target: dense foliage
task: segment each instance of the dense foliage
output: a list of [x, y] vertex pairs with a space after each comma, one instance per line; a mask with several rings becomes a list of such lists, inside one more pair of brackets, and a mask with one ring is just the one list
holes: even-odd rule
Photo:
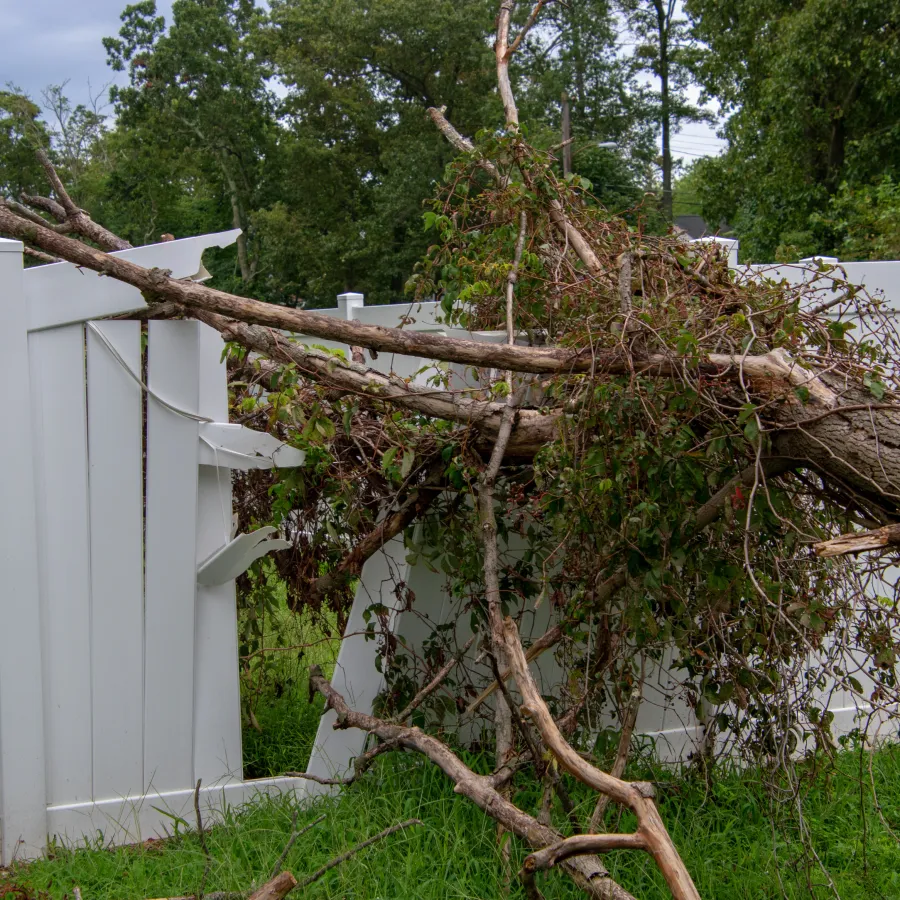
[[705, 89], [721, 102], [728, 115], [724, 133], [730, 143], [723, 158], [701, 162], [704, 208], [711, 221], [729, 220], [749, 257], [759, 262], [833, 252], [841, 258], [878, 258], [891, 248], [878, 240], [858, 240], [868, 227], [870, 203], [859, 206], [850, 198], [860, 194], [877, 201], [882, 225], [891, 215], [896, 222], [896, 198], [881, 190], [884, 177], [896, 179], [900, 157], [900, 95], [896, 75], [900, 66], [900, 9], [893, 0], [802, 0], [741, 0], [727, 4], [710, 0], [689, 0], [686, 7], [695, 18], [697, 35], [711, 48], [700, 71]]

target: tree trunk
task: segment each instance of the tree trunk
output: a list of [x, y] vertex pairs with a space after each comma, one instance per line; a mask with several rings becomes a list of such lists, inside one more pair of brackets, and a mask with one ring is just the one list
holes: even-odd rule
[[663, 192], [661, 209], [666, 220], [672, 222], [673, 216], [672, 167], [670, 99], [669, 56], [668, 38], [669, 32], [669, 21], [661, 1], [657, 0], [656, 6], [657, 11], [659, 54], [660, 104]]
[[568, 94], [564, 92], [561, 98], [561, 138], [563, 143], [562, 168], [564, 178], [572, 173], [572, 165], [571, 124], [569, 99]]

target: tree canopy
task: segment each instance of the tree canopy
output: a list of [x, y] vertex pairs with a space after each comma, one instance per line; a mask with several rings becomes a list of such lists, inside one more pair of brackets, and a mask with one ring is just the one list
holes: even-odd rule
[[889, 189], [883, 190], [884, 178], [896, 179], [900, 156], [900, 92], [895, 74], [900, 66], [900, 9], [890, 0], [784, 2], [780, 0], [745, 0], [724, 4], [709, 0], [688, 0], [686, 7], [695, 19], [695, 33], [710, 47], [699, 73], [706, 90], [721, 102], [728, 115], [724, 133], [730, 145], [722, 157], [701, 162], [704, 208], [712, 222], [725, 219], [733, 226], [749, 256], [758, 261], [832, 253], [842, 257], [875, 258], [887, 248], [882, 244], [860, 245], [859, 237], [866, 214], [845, 201], [847, 193], [862, 192], [881, 208], [897, 208]]

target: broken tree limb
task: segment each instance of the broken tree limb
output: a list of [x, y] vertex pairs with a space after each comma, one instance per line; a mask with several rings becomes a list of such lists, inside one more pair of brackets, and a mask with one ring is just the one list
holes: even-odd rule
[[675, 900], [702, 900], [685, 865], [667, 831], [654, 802], [652, 786], [638, 782], [628, 782], [614, 777], [590, 764], [564, 739], [550, 713], [530, 673], [515, 623], [508, 617], [505, 622], [506, 649], [517, 684], [524, 701], [523, 712], [530, 716], [544, 743], [563, 769], [578, 780], [631, 810], [637, 816], [638, 827], [632, 839], [641, 841], [641, 848], [652, 855]]
[[58, 219], [59, 223], [69, 225], [75, 232], [92, 241], [105, 250], [122, 250], [131, 248], [131, 244], [97, 223], [82, 209], [74, 203], [46, 152], [40, 148], [36, 150], [36, 155], [56, 196], [57, 202], [56, 206], [47, 198], [29, 198], [32, 203], [37, 199], [43, 199], [47, 201], [44, 208]]
[[[537, 850], [558, 843], [562, 836], [552, 828], [540, 824], [536, 819], [519, 809], [497, 790], [496, 783], [505, 780], [505, 772], [494, 776], [478, 775], [470, 769], [442, 742], [418, 729], [391, 723], [351, 709], [343, 698], [324, 677], [320, 669], [314, 666], [310, 671], [310, 687], [324, 696], [337, 715], [335, 728], [357, 728], [421, 754], [438, 766], [455, 784], [455, 791], [471, 801], [504, 827]], [[606, 870], [595, 857], [577, 857], [562, 863], [568, 874], [589, 896], [606, 900], [634, 900], [633, 896], [612, 880]]]
[[[474, 399], [449, 391], [426, 388], [354, 363], [346, 362], [317, 350], [309, 349], [268, 328], [250, 325], [206, 312], [196, 311], [195, 317], [219, 330], [226, 340], [232, 340], [275, 361], [295, 365], [299, 372], [326, 386], [353, 393], [365, 398], [387, 401], [430, 416], [473, 426], [488, 439], [495, 438], [500, 429], [505, 404]], [[557, 435], [560, 413], [521, 410], [509, 447], [510, 455], [529, 457]]]
[[879, 551], [895, 547], [900, 547], [900, 524], [894, 524], [873, 530], [856, 532], [840, 535], [839, 537], [816, 543], [813, 547], [815, 554], [822, 558], [830, 558], [856, 554], [872, 551]]
[[290, 872], [284, 871], [263, 885], [250, 896], [247, 900], [281, 900], [291, 892], [294, 888], [298, 886], [298, 881]]
[[526, 870], [535, 871], [546, 870], [569, 858], [584, 854], [600, 853], [618, 849], [647, 849], [644, 837], [638, 833], [596, 834], [576, 835], [566, 839], [557, 844], [529, 855], [523, 863]]

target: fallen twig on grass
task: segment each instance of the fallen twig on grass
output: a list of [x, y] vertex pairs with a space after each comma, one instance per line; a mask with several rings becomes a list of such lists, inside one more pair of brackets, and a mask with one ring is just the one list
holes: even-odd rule
[[297, 819], [299, 814], [299, 807], [295, 809], [292, 819], [292, 832], [281, 854], [273, 867], [270, 878], [275, 878], [282, 868], [291, 850], [298, 839], [324, 820], [327, 816], [323, 814], [303, 828], [298, 831], [296, 828]]
[[[321, 879], [330, 870], [345, 862], [364, 849], [391, 835], [414, 825], [423, 825], [420, 819], [410, 819], [387, 828], [362, 842], [331, 860], [315, 872], [298, 881], [290, 871], [278, 871], [284, 863], [290, 851], [299, 838], [325, 819], [324, 814], [300, 830], [296, 830], [297, 812], [293, 816], [291, 834], [273, 869], [278, 874], [273, 874], [268, 881], [247, 896], [247, 892], [215, 892], [177, 897], [159, 898], [159, 900], [198, 900], [202, 896], [207, 900], [281, 900], [297, 887], [306, 887]], [[195, 807], [197, 811], [198, 823], [202, 827], [199, 811], [198, 795], [200, 783], [199, 779], [195, 793]], [[211, 860], [201, 831], [201, 843], [208, 858], [207, 871]], [[206, 878], [205, 871], [201, 884], [201, 890]], [[76, 900], [82, 900], [79, 893]]]
[[297, 886], [305, 887], [317, 881], [333, 868], [348, 860], [357, 853], [384, 838], [414, 825], [424, 825], [420, 819], [411, 819], [404, 822], [393, 825], [374, 836], [364, 841], [332, 860], [313, 874], [298, 882]]

